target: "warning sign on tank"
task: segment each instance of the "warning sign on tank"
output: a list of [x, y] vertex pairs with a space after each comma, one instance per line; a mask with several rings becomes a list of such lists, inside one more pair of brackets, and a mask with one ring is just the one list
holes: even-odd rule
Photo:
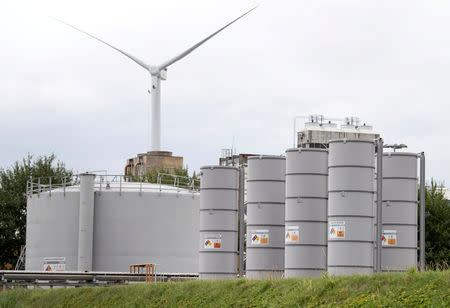
[[382, 246], [396, 246], [397, 244], [397, 231], [395, 230], [383, 230], [382, 235]]
[[222, 238], [221, 234], [206, 234], [203, 241], [203, 248], [208, 249], [218, 249], [222, 248]]
[[269, 231], [267, 230], [256, 230], [251, 232], [251, 244], [254, 245], [268, 245], [269, 243]]
[[61, 272], [65, 271], [65, 264], [66, 262], [65, 257], [45, 257], [44, 260], [43, 270], [45, 271], [54, 272]]
[[285, 235], [285, 243], [298, 243], [299, 241], [299, 227], [297, 226], [286, 226]]
[[343, 221], [330, 221], [329, 224], [329, 239], [341, 239], [345, 238], [345, 222]]

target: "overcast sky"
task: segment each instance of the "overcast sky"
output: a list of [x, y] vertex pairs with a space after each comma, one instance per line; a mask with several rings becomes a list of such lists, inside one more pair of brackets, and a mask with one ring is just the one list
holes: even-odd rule
[[[260, 1], [260, 7], [168, 69], [168, 80], [162, 82], [162, 148], [182, 156], [191, 170], [207, 164], [217, 164], [221, 148], [230, 148], [234, 136], [236, 151], [279, 155], [292, 145], [292, 120], [295, 115], [322, 114], [331, 117], [357, 116], [380, 132], [386, 143], [403, 142], [414, 152], [425, 151], [427, 156], [427, 177], [450, 183], [450, 1], [406, 1], [297, 0], [293, 1]], [[254, 5], [253, 1], [82, 1], [1, 1], [0, 10], [0, 167], [6, 168], [29, 153], [37, 155], [53, 153], [77, 172], [106, 169], [110, 173], [122, 173], [126, 159], [149, 150], [149, 73], [124, 56], [88, 37], [48, 18], [52, 15], [75, 25], [152, 64], [160, 64], [216, 30]]]

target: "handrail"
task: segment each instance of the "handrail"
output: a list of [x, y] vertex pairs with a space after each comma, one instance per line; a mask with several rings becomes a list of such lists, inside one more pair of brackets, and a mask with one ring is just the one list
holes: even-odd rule
[[[118, 189], [120, 194], [127, 188], [138, 188], [141, 194], [144, 190], [174, 190], [180, 193], [180, 189], [186, 189], [194, 192], [199, 191], [200, 180], [186, 176], [174, 175], [166, 173], [158, 173], [157, 175], [156, 182], [150, 181], [148, 178], [142, 177], [138, 179], [134, 179], [130, 176], [124, 175], [99, 175], [95, 177], [94, 183], [94, 187], [98, 189], [100, 193], [111, 188], [113, 183], [115, 184], [114, 188]], [[80, 182], [80, 175], [75, 175], [71, 176], [59, 176], [31, 178], [27, 181], [26, 194], [28, 197], [35, 194], [39, 195], [42, 193], [47, 192], [51, 195], [51, 190], [62, 189], [65, 195], [68, 187], [78, 187]], [[154, 187], [144, 187], [144, 183], [149, 183], [158, 184]]]

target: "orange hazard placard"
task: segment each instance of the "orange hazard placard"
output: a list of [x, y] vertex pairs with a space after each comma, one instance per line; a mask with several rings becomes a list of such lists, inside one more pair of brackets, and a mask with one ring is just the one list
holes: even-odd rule
[[289, 244], [292, 243], [298, 243], [299, 239], [299, 226], [286, 226], [285, 231], [285, 243]]
[[254, 245], [268, 245], [269, 243], [269, 230], [255, 230], [250, 233], [251, 239], [251, 244]]
[[397, 231], [395, 230], [383, 230], [382, 235], [382, 246], [396, 246], [397, 244]]

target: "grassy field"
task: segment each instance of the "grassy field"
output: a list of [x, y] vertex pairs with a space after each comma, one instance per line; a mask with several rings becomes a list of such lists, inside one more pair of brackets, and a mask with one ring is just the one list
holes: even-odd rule
[[0, 307], [312, 307], [316, 306], [337, 307], [450, 307], [450, 270], [436, 272], [430, 271], [422, 273], [411, 271], [404, 273], [377, 274], [372, 276], [328, 277], [313, 279], [292, 279], [246, 280], [242, 279], [231, 281], [196, 281], [130, 285], [126, 286], [43, 290], [25, 290], [21, 289], [0, 293]]

